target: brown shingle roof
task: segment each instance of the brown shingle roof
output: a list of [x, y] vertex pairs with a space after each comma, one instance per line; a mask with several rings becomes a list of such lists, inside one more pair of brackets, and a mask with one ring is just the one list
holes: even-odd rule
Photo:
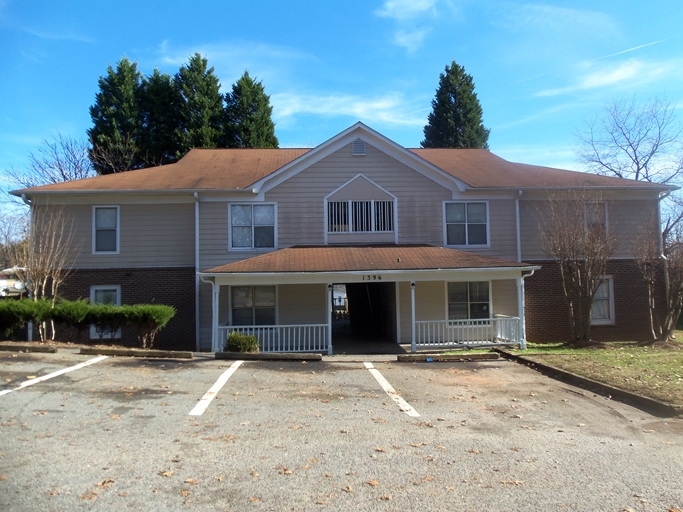
[[193, 149], [177, 163], [67, 182], [36, 187], [16, 192], [83, 191], [121, 191], [196, 190], [243, 189], [311, 150], [307, 149]]
[[[177, 163], [156, 167], [62, 183], [41, 186], [15, 191], [13, 194], [49, 192], [162, 191], [247, 190], [253, 184], [310, 151], [310, 149], [301, 148], [297, 149], [193, 149]], [[474, 188], [521, 188], [612, 187], [668, 189], [663, 185], [510, 162], [486, 150], [480, 149], [409, 149], [409, 151], [445, 172]]]
[[490, 268], [529, 268], [528, 264], [446, 248], [424, 245], [380, 245], [376, 246], [294, 246], [203, 271], [207, 274], [228, 273], [274, 273], [337, 272], [411, 270], [439, 270]]

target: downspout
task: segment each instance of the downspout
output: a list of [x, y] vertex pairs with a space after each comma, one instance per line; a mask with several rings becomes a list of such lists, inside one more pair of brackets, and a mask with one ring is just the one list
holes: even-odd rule
[[520, 189], [515, 199], [516, 227], [516, 232], [517, 254], [517, 261], [521, 263], [521, 236], [520, 213], [520, 209], [519, 200], [523, 193], [523, 190]]
[[664, 253], [664, 244], [663, 235], [661, 227], [661, 202], [665, 199], [671, 194], [670, 189], [663, 194], [659, 197], [657, 206], [656, 219], [657, 224], [658, 228], [658, 234], [659, 250], [661, 257], [665, 258]]
[[[26, 196], [26, 194], [22, 193], [21, 196], [22, 201], [30, 208], [29, 226], [29, 230], [33, 230], [33, 212], [32, 203]], [[29, 321], [27, 324], [27, 341], [32, 342], [33, 340], [33, 322]], [[29, 240], [33, 239], [29, 231]], [[29, 250], [29, 256], [33, 252]], [[29, 260], [29, 267], [31, 266], [31, 262]]]
[[195, 234], [195, 308], [195, 328], [196, 352], [200, 352], [200, 320], [199, 297], [200, 288], [199, 265], [199, 197], [197, 192], [194, 192], [194, 208], [195, 224], [194, 228]]
[[525, 304], [524, 295], [524, 279], [534, 275], [536, 269], [532, 269], [530, 273], [528, 274], [521, 275], [518, 281], [518, 301], [519, 309], [518, 313], [519, 317], [519, 331], [518, 335], [519, 341], [519, 348], [523, 350], [526, 349], [526, 334], [525, 325], [524, 302]]

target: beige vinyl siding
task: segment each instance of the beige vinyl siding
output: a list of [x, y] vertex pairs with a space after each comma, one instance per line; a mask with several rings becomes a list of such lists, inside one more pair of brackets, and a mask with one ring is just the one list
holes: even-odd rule
[[492, 280], [490, 288], [490, 293], [492, 304], [492, 315], [501, 315], [517, 317], [519, 313], [518, 307], [517, 288], [517, 284], [515, 280]]
[[63, 206], [63, 214], [68, 223], [73, 226], [72, 258], [74, 262], [74, 268], [106, 268], [194, 266], [194, 204], [119, 204], [120, 223], [119, 228], [119, 254], [93, 254], [92, 232], [93, 228], [93, 204]]
[[[516, 211], [514, 199], [493, 199], [488, 200], [489, 224], [489, 247], [465, 246], [459, 246], [456, 248], [479, 254], [498, 257], [511, 260], [516, 262], [517, 256], [516, 219]], [[455, 201], [478, 202], [482, 201], [478, 199], [471, 199], [464, 195]]]
[[[278, 202], [278, 234], [280, 248], [298, 244], [323, 244], [325, 239], [324, 210], [324, 198], [360, 173], [397, 197], [398, 217], [396, 225], [399, 231], [399, 243], [426, 243], [441, 246], [443, 239], [442, 202], [451, 198], [450, 191], [367, 144], [367, 156], [352, 156], [351, 145], [346, 146], [319, 162], [280, 184], [266, 194], [266, 201]], [[384, 234], [375, 241], [384, 240]]]
[[278, 311], [279, 323], [283, 325], [316, 324], [327, 324], [327, 285], [321, 284], [314, 284], [312, 285], [278, 285]]
[[[616, 237], [618, 243], [613, 258], [633, 258], [634, 244], [638, 239], [639, 234], [649, 228], [653, 236], [657, 236], [656, 220], [657, 202], [653, 200], [643, 199], [625, 199], [623, 200], [607, 200], [608, 232]], [[539, 220], [548, 207], [544, 201], [520, 201], [520, 218], [522, 259], [526, 261], [544, 259], [549, 259], [542, 247], [541, 230], [539, 226]]]

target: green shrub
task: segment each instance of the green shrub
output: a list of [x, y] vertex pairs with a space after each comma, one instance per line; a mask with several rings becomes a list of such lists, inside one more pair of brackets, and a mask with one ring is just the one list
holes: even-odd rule
[[127, 324], [126, 315], [128, 306], [119, 306], [108, 304], [91, 304], [90, 309], [86, 318], [87, 322], [93, 325], [101, 341], [106, 336], [113, 340], [122, 327]]
[[[75, 301], [61, 300], [56, 304], [52, 314], [54, 321], [74, 330], [76, 333], [75, 339], [80, 338], [81, 332], [88, 327], [89, 323], [88, 316], [92, 305], [86, 299], [81, 299]], [[75, 337], [71, 336], [72, 340]]]
[[166, 305], [154, 304], [139, 304], [141, 305], [129, 306], [126, 312], [127, 323], [135, 326], [138, 340], [143, 348], [152, 348], [156, 335], [168, 322], [174, 316], [176, 312], [175, 308]]
[[248, 335], [236, 332], [231, 332], [228, 337], [225, 347], [226, 351], [231, 352], [239, 352], [243, 353], [254, 352], [259, 352], [259, 341], [254, 335]]
[[22, 301], [11, 299], [0, 300], [0, 335], [4, 338], [8, 337], [14, 329], [25, 324], [24, 317], [23, 306], [19, 303], [24, 301]]

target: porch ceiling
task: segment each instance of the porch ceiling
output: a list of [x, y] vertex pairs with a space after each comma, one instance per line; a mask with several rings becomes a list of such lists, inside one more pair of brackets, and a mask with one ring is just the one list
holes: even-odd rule
[[391, 272], [405, 272], [445, 270], [482, 270], [486, 269], [513, 270], [519, 272], [523, 270], [533, 270], [539, 268], [523, 263], [448, 248], [425, 245], [366, 245], [362, 246], [295, 246], [275, 251], [203, 271], [202, 275], [239, 274], [276, 274], [374, 272], [386, 271]]

